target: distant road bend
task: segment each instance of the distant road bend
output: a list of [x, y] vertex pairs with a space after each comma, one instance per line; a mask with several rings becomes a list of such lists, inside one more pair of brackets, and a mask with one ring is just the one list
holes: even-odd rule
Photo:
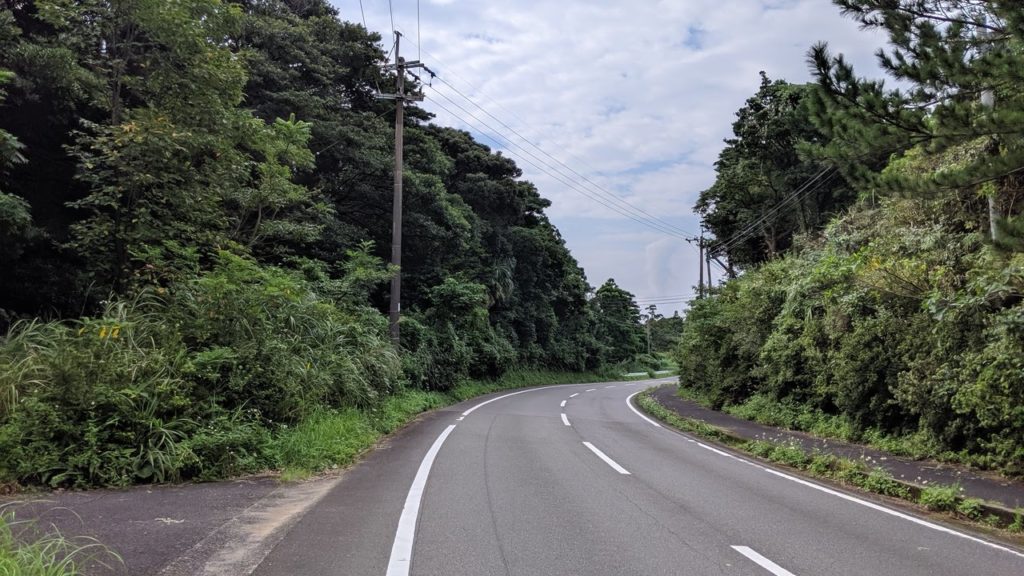
[[271, 550], [255, 573], [264, 576], [334, 575], [441, 576], [644, 575], [845, 576], [993, 576], [1024, 575], [1024, 553], [1011, 547], [760, 465], [658, 425], [634, 409], [628, 400], [652, 381], [535, 388], [478, 399], [433, 414], [405, 430], [355, 468]]

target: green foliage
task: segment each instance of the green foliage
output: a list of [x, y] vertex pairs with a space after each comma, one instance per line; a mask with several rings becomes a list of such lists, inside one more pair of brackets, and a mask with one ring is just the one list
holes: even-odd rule
[[604, 348], [603, 357], [610, 363], [626, 363], [631, 361], [646, 348], [639, 307], [632, 294], [618, 287], [613, 279], [608, 279], [595, 293], [593, 298], [589, 303], [595, 317], [595, 335], [599, 343]]
[[919, 503], [928, 509], [934, 511], [943, 511], [952, 512], [958, 510], [958, 491], [956, 486], [933, 486], [922, 489], [919, 499]]
[[[717, 179], [710, 188], [702, 192], [695, 207], [705, 225], [725, 245], [711, 249], [717, 255], [726, 255], [731, 264], [744, 268], [775, 258], [793, 246], [795, 235], [820, 229], [830, 216], [852, 203], [853, 195], [843, 181], [824, 171], [830, 167], [812, 154], [812, 150], [824, 145], [825, 137], [812, 123], [806, 105], [814, 88], [806, 85], [793, 85], [781, 80], [771, 81], [763, 71], [759, 89], [736, 114], [737, 119], [733, 124], [734, 138], [728, 140], [715, 165]], [[786, 210], [776, 209], [783, 202], [787, 202]], [[810, 180], [814, 186], [804, 186]]]
[[[1024, 293], [1019, 226], [1020, 171], [1024, 158], [1020, 129], [1024, 120], [1020, 68], [1024, 10], [1015, 2], [944, 2], [937, 0], [835, 0], [845, 15], [889, 35], [891, 48], [878, 54], [882, 68], [908, 88], [889, 91], [881, 81], [858, 78], [849, 64], [822, 44], [811, 49], [810, 60], [817, 70], [817, 90], [763, 79], [761, 90], [739, 111], [733, 139], [719, 160], [716, 184], [702, 195], [701, 214], [720, 238], [752, 215], [742, 212], [766, 196], [771, 206], [779, 202], [769, 194], [773, 175], [796, 175], [825, 159], [859, 190], [862, 201], [815, 234], [801, 237], [777, 250], [772, 220], [762, 222], [761, 239], [729, 245], [728, 257], [748, 271], [690, 307], [675, 354], [683, 389], [706, 403], [752, 419], [844, 439], [866, 441], [897, 453], [969, 463], [1019, 477], [1024, 459], [1022, 302]], [[754, 266], [778, 252], [780, 259]], [[779, 213], [795, 219], [796, 209]]]
[[72, 323], [21, 323], [0, 344], [0, 365], [6, 366], [0, 385], [5, 400], [0, 406], [0, 475], [24, 482], [41, 482], [57, 485], [122, 485], [135, 482], [218, 477], [262, 469], [275, 464], [269, 429], [275, 422], [294, 423], [326, 407], [369, 407], [396, 388], [401, 378], [399, 360], [387, 341], [384, 320], [366, 308], [343, 309], [313, 292], [308, 283], [295, 273], [256, 265], [251, 261], [223, 252], [212, 270], [159, 296], [148, 292], [132, 301], [110, 303], [103, 315]]
[[659, 314], [651, 314], [649, 310], [647, 315], [650, 323], [650, 330], [651, 348], [653, 352], [667, 354], [675, 350], [682, 336], [684, 321], [683, 317], [676, 311], [674, 315], [670, 317], [664, 317]]
[[294, 422], [321, 405], [364, 406], [375, 402], [380, 395], [388, 393], [400, 378], [398, 359], [386, 338], [384, 319], [367, 309], [342, 310], [332, 302], [319, 297], [301, 277], [287, 271], [259, 266], [251, 261], [223, 252], [212, 271], [176, 290], [173, 310], [181, 316], [182, 339], [197, 352], [190, 368], [206, 394], [229, 406], [242, 406], [271, 421]]
[[1024, 344], [1018, 332], [1024, 273], [1017, 254], [985, 245], [958, 198], [884, 200], [880, 207], [860, 206], [830, 224], [823, 237], [789, 256], [750, 271], [694, 305], [684, 323], [684, 335], [676, 351], [681, 386], [710, 404], [746, 418], [848, 440], [867, 441], [889, 450], [918, 457], [940, 457], [1018, 475], [1024, 439], [1019, 419], [1021, 358]]
[[392, 126], [384, 116], [394, 106], [373, 96], [393, 79], [377, 34], [341, 19], [327, 0], [237, 2], [222, 0], [38, 0], [5, 4], [0, 10], [0, 266], [0, 481], [61, 486], [118, 485], [221, 477], [282, 465], [298, 473], [349, 462], [368, 442], [449, 393], [455, 398], [543, 374], [591, 371], [634, 359], [643, 348], [636, 309], [601, 311], [598, 302], [619, 302], [605, 289], [591, 305], [588, 279], [543, 211], [550, 205], [509, 159], [474, 141], [469, 133], [431, 125], [429, 114], [410, 106], [407, 119], [403, 259], [402, 340], [397, 350], [387, 337], [385, 284], [398, 270], [383, 264], [391, 249]]
[[[992, 182], [1003, 183], [1024, 161], [1024, 141], [1019, 136], [1024, 119], [1020, 89], [1024, 80], [1018, 72], [1022, 63], [1024, 34], [1020, 25], [1024, 14], [1019, 3], [1010, 1], [976, 2], [948, 2], [941, 0], [834, 0], [841, 10], [864, 26], [888, 34], [892, 48], [878, 52], [879, 65], [908, 88], [888, 91], [882, 81], [859, 79], [842, 55], [833, 56], [824, 43], [812, 48], [809, 58], [816, 71], [821, 89], [816, 95], [815, 120], [833, 140], [827, 154], [860, 175], [862, 181], [880, 190], [923, 195]], [[930, 155], [960, 149], [958, 161], [934, 170], [912, 174], [877, 173], [889, 156], [916, 148]]]
[[93, 539], [81, 537], [73, 539], [64, 538], [59, 532], [51, 530], [40, 535], [34, 523], [16, 519], [10, 507], [0, 507], [0, 574], [15, 576], [76, 576], [82, 573], [80, 567], [91, 563], [110, 568], [121, 563], [120, 556]]
[[907, 486], [895, 481], [889, 473], [884, 470], [879, 468], [875, 468], [864, 477], [859, 485], [863, 488], [875, 493], [903, 499], [910, 499], [910, 492]]
[[293, 428], [283, 431], [276, 442], [276, 449], [286, 476], [294, 478], [302, 475], [300, 471], [316, 471], [349, 464], [376, 441], [378, 434], [373, 428], [363, 412], [351, 408], [340, 411], [315, 413]]
[[964, 498], [959, 503], [956, 508], [957, 513], [972, 520], [981, 520], [983, 516], [983, 501], [975, 498]]
[[1014, 515], [1013, 522], [1009, 525], [1007, 529], [1012, 533], [1017, 534], [1024, 533], [1024, 512], [1018, 509]]

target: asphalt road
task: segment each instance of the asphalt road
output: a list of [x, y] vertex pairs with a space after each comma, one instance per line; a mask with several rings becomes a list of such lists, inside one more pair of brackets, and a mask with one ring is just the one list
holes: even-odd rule
[[743, 575], [756, 576], [887, 575], [942, 576], [1024, 575], [1024, 553], [1001, 544], [745, 460], [650, 422], [627, 405], [627, 398], [651, 382], [550, 387], [480, 398], [434, 414], [406, 429], [356, 467], [273, 548], [255, 573], [264, 576], [338, 575], [526, 575]]

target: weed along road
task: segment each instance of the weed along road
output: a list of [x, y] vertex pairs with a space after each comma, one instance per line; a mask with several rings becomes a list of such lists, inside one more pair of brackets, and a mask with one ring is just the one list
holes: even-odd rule
[[255, 572], [263, 576], [330, 575], [597, 575], [865, 575], [951, 576], [1024, 574], [1024, 553], [983, 537], [752, 462], [659, 425], [634, 409], [628, 400], [652, 381], [546, 387], [492, 395], [437, 412], [401, 432], [357, 466], [275, 546]]

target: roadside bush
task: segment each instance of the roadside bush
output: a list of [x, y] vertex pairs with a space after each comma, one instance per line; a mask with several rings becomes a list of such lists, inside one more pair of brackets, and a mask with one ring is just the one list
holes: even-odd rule
[[386, 337], [386, 325], [377, 313], [356, 307], [342, 307], [317, 295], [300, 275], [221, 253], [211, 271], [168, 290], [145, 291], [133, 300], [110, 302], [100, 316], [69, 323], [25, 323], [16, 325], [0, 342], [0, 366], [12, 368], [0, 374], [5, 401], [0, 406], [0, 479], [53, 485], [88, 486], [170, 481], [186, 478], [215, 478], [263, 469], [276, 464], [271, 430], [279, 424], [297, 422], [322, 409], [371, 406], [400, 385], [400, 364]]
[[0, 474], [24, 481], [76, 485], [125, 485], [137, 479], [159, 481], [174, 479], [189, 457], [179, 444], [197, 424], [187, 416], [194, 393], [194, 385], [183, 377], [188, 356], [182, 341], [160, 321], [158, 300], [141, 298], [134, 301], [109, 304], [101, 317], [69, 324], [37, 323], [16, 325], [0, 343], [0, 356], [5, 364], [22, 363], [14, 384], [19, 399], [0, 422]]
[[745, 418], [852, 441], [868, 441], [885, 450], [916, 457], [933, 457], [999, 470], [1010, 476], [1024, 476], [1024, 287], [1024, 253], [986, 244], [956, 196], [928, 199], [887, 199], [878, 207], [859, 206], [833, 221], [820, 239], [804, 238], [789, 255], [748, 271], [693, 304], [683, 323], [683, 336], [675, 352], [683, 393]]
[[414, 385], [425, 390], [449, 391], [461, 380], [466, 378], [485, 379], [496, 379], [513, 367], [517, 360], [517, 354], [511, 343], [489, 323], [487, 307], [487, 292], [483, 285], [452, 278], [447, 278], [429, 291], [431, 306], [426, 313], [418, 314], [414, 312], [404, 319], [402, 325], [402, 346], [409, 352], [402, 360], [407, 379]]
[[223, 252], [212, 270], [178, 289], [171, 306], [184, 340], [193, 353], [190, 368], [203, 394], [231, 409], [242, 408], [257, 411], [257, 416], [272, 422], [295, 422], [322, 406], [366, 406], [391, 391], [401, 378], [399, 361], [387, 339], [385, 321], [379, 314], [367, 310], [346, 311], [315, 293], [297, 274], [269, 267]]

